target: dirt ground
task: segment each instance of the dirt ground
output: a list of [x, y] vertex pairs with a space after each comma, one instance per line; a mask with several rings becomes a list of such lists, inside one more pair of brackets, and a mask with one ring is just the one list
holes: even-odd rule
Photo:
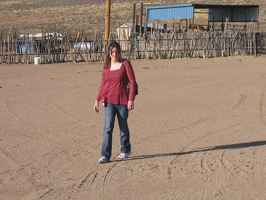
[[105, 164], [99, 164], [103, 124], [103, 109], [101, 105], [99, 114], [92, 111], [101, 76], [102, 63], [75, 63], [40, 65], [0, 65], [0, 200], [61, 200], [65, 199], [90, 200], [112, 199], [165, 200], [207, 200], [211, 199], [242, 200], [264, 200], [266, 195], [266, 55], [258, 57], [237, 57], [202, 59], [150, 60], [132, 61], [139, 86], [139, 93], [135, 102], [135, 109], [130, 112], [129, 122], [131, 134], [132, 154], [128, 160], [121, 161], [117, 158], [120, 148], [117, 121], [114, 133], [112, 162]]

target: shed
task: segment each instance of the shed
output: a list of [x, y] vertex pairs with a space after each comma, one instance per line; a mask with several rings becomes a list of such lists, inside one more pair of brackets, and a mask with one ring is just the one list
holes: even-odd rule
[[133, 27], [132, 23], [124, 23], [120, 25], [116, 28], [117, 39], [118, 37], [119, 39], [120, 40], [127, 40], [131, 34], [132, 30], [132, 25]]
[[230, 22], [259, 22], [259, 5], [225, 5], [203, 4], [176, 4], [178, 5], [158, 6], [154, 6], [146, 7], [146, 24], [148, 24], [149, 20], [170, 20], [174, 19], [187, 20], [191, 20], [194, 24], [194, 13], [200, 13], [196, 11], [199, 9], [206, 9], [209, 11], [205, 14], [208, 14], [208, 24], [211, 22], [224, 22], [226, 18]]

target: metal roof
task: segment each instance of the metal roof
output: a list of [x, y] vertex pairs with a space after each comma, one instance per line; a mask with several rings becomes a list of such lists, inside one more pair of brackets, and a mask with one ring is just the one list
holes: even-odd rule
[[193, 9], [193, 4], [177, 4], [179, 5], [161, 6], [154, 6], [146, 7], [146, 19], [149, 20], [158, 20], [175, 19], [179, 18], [180, 19], [184, 19], [193, 18], [193, 13], [194, 7]]
[[227, 5], [221, 4], [222, 5], [218, 4], [193, 4], [194, 8], [197, 9], [202, 9], [207, 8], [205, 9], [212, 8], [229, 8], [227, 7], [234, 8], [249, 7], [249, 8], [254, 7], [259, 7], [259, 5], [240, 5], [242, 4], [238, 5], [234, 4]]
[[209, 22], [220, 22], [225, 21], [225, 18], [229, 18], [229, 22], [258, 22], [259, 18], [259, 5], [225, 5], [203, 4], [176, 4], [178, 5], [158, 6], [154, 6], [146, 7], [146, 25], [149, 20], [157, 20], [182, 19], [190, 19], [194, 18], [194, 9], [208, 9], [209, 17]]

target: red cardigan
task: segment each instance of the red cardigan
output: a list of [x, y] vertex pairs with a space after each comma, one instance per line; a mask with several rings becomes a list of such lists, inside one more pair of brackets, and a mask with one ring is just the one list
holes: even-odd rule
[[[136, 82], [134, 72], [131, 64], [130, 61], [125, 59], [122, 63], [120, 69], [115, 70], [111, 70], [104, 65], [103, 70], [101, 83], [95, 100], [102, 101], [113, 104], [123, 104], [127, 105], [128, 101], [134, 101], [135, 97], [135, 92]], [[128, 92], [127, 87], [128, 83], [130, 83], [130, 88]]]

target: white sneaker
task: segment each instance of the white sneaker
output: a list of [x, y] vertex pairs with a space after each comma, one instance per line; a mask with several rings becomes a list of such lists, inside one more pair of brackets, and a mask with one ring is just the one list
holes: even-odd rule
[[132, 152], [127, 152], [129, 153], [120, 153], [120, 156], [119, 154], [118, 158], [123, 159], [128, 158], [131, 153]]
[[109, 158], [108, 160], [107, 158], [103, 156], [103, 158], [102, 156], [99, 160], [99, 163], [108, 163], [109, 162]]

